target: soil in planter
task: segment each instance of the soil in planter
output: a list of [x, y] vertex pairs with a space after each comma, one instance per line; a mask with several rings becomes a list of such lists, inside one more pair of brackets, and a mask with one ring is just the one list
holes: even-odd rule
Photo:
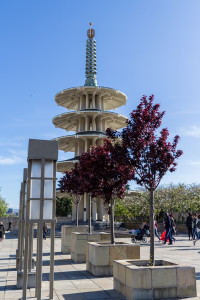
[[[126, 261], [129, 263], [138, 267], [152, 267], [149, 265], [149, 261], [147, 260], [140, 260], [136, 261]], [[177, 265], [177, 264], [169, 262], [170, 261], [159, 260], [155, 260], [155, 263], [153, 267], [160, 266], [170, 266]]]

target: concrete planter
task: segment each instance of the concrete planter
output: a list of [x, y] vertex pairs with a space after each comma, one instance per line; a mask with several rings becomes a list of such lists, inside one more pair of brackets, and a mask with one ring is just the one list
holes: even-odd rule
[[111, 234], [102, 232], [98, 233], [93, 233], [91, 234], [87, 233], [83, 233], [73, 232], [71, 236], [71, 257], [74, 262], [78, 263], [82, 263], [86, 262], [86, 246], [87, 242], [91, 242], [108, 241], [110, 240], [110, 235]]
[[196, 284], [195, 267], [182, 266], [165, 261], [161, 260], [155, 260], [155, 266], [151, 267], [147, 265], [149, 261], [145, 260], [121, 260], [113, 262], [113, 266], [114, 288], [115, 289], [122, 294], [129, 300], [136, 299], [171, 299], [193, 297], [197, 296], [196, 289]]
[[113, 274], [113, 262], [114, 260], [123, 259], [139, 259], [140, 257], [140, 246], [128, 242], [112, 244], [108, 243], [103, 243], [89, 242], [91, 243], [87, 243], [86, 254], [86, 269], [95, 276], [112, 276]]
[[65, 225], [63, 227], [62, 225], [61, 238], [61, 252], [65, 254], [71, 254], [71, 236], [72, 232], [88, 232], [88, 225], [75, 226]]

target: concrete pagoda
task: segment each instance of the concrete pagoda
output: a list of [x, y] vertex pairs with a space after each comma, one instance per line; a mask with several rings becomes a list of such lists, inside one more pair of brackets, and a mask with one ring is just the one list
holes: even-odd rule
[[[124, 127], [127, 119], [126, 117], [114, 112], [108, 110], [115, 109], [126, 104], [127, 96], [123, 93], [114, 89], [106, 87], [98, 86], [96, 76], [97, 71], [96, 64], [96, 41], [94, 38], [95, 32], [90, 22], [90, 28], [87, 33], [88, 38], [86, 44], [86, 78], [84, 86], [75, 87], [63, 90], [55, 95], [55, 99], [56, 103], [72, 111], [61, 114], [53, 118], [53, 124], [57, 127], [61, 128], [67, 131], [73, 131], [76, 133], [72, 135], [67, 135], [56, 138], [59, 144], [59, 149], [66, 152], [70, 151], [75, 153], [74, 158], [57, 162], [57, 171], [62, 173], [73, 168], [74, 163], [77, 162], [82, 152], [86, 152], [92, 147], [103, 145], [103, 139], [105, 136], [105, 132], [108, 127], [117, 130]], [[107, 216], [102, 199], [98, 199], [92, 203], [92, 221], [103, 221], [107, 219]], [[86, 193], [79, 204], [79, 220], [86, 221], [88, 220], [88, 209], [89, 199]], [[75, 220], [75, 204], [72, 210], [72, 219]]]

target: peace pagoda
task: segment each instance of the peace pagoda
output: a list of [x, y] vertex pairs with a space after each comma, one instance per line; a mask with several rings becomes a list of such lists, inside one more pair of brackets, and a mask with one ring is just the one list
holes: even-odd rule
[[[56, 94], [55, 98], [56, 104], [65, 107], [70, 112], [65, 112], [54, 117], [52, 121], [55, 127], [61, 128], [68, 132], [69, 130], [75, 133], [72, 135], [66, 135], [56, 138], [59, 144], [59, 149], [65, 152], [74, 152], [74, 158], [57, 162], [57, 171], [62, 173], [73, 168], [74, 163], [77, 162], [82, 152], [88, 151], [92, 147], [103, 145], [103, 140], [105, 136], [105, 132], [108, 127], [117, 130], [124, 127], [127, 119], [126, 117], [114, 112], [110, 111], [126, 104], [127, 96], [123, 93], [114, 89], [97, 85], [96, 44], [96, 40], [94, 39], [95, 31], [92, 27], [92, 23], [90, 23], [90, 28], [87, 32], [88, 38], [86, 42], [86, 68], [85, 72], [86, 78], [84, 86], [80, 86], [62, 90], [62, 91]], [[104, 206], [102, 199], [98, 198], [92, 203], [92, 221], [104, 221], [108, 219], [107, 211]], [[82, 198], [79, 207], [79, 220], [86, 222], [88, 219], [89, 198], [87, 193]], [[73, 204], [72, 213], [72, 220], [75, 220], [75, 204]]]

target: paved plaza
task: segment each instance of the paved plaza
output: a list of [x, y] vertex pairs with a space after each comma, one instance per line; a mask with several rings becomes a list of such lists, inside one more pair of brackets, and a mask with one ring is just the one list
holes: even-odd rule
[[[55, 270], [54, 293], [54, 300], [83, 300], [102, 299], [119, 300], [125, 299], [122, 295], [113, 290], [113, 281], [112, 277], [95, 277], [86, 271], [86, 264], [84, 263], [79, 264], [73, 263], [70, 255], [63, 255], [61, 252], [61, 239], [56, 237], [55, 244]], [[155, 253], [156, 259], [163, 259], [191, 266], [195, 266], [196, 270], [197, 286], [197, 293], [198, 297], [189, 299], [200, 299], [200, 241], [194, 246], [191, 240], [190, 242], [185, 235], [178, 236], [175, 244], [171, 246], [160, 244], [156, 239]], [[0, 243], [0, 299], [20, 299], [22, 296], [22, 290], [18, 290], [16, 287], [16, 263], [15, 256], [17, 244], [17, 236], [7, 234], [7, 239]], [[49, 279], [49, 263], [50, 259], [49, 254], [50, 239], [44, 240], [43, 255], [43, 272], [42, 295], [42, 299], [48, 299]], [[148, 258], [149, 254], [149, 244], [145, 245], [141, 245], [141, 258]], [[27, 299], [35, 299], [35, 289], [27, 289]], [[118, 241], [130, 240], [130, 238], [119, 238]], [[34, 240], [34, 247], [36, 246], [35, 239]]]

